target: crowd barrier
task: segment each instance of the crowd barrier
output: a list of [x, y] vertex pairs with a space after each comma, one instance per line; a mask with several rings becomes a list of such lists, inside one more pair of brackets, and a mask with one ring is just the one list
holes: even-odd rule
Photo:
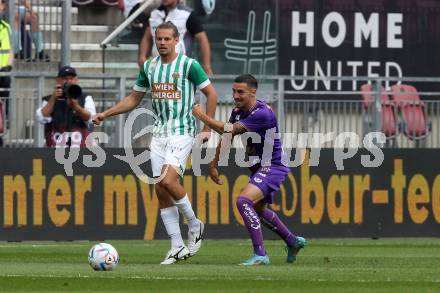
[[[15, 57], [14, 70], [27, 72], [32, 71], [40, 72], [43, 71], [50, 71], [62, 64], [66, 64], [70, 62], [70, 30], [73, 17], [76, 17], [71, 8], [71, 1], [55, 0], [33, 0], [28, 2], [31, 6], [25, 6], [23, 2], [9, 1], [9, 6], [8, 10], [9, 20], [13, 34], [14, 51]], [[15, 25], [15, 19], [18, 19], [18, 25]]]
[[[260, 83], [257, 98], [264, 100], [272, 107], [278, 118], [280, 129], [286, 144], [290, 142], [292, 136], [296, 137], [302, 133], [319, 133], [335, 137], [344, 132], [349, 132], [358, 136], [361, 141], [369, 132], [382, 132], [386, 138], [383, 147], [413, 148], [421, 147], [428, 148], [440, 148], [440, 103], [437, 99], [440, 95], [440, 91], [415, 91], [419, 83], [437, 84], [440, 79], [413, 78], [396, 81], [388, 88], [375, 85], [385, 85], [384, 79], [358, 78], [359, 91], [284, 91], [284, 85], [294, 79], [317, 79], [311, 77], [265, 76], [260, 78]], [[6, 119], [7, 130], [2, 135], [6, 145], [12, 147], [44, 147], [42, 126], [35, 121], [35, 111], [42, 103], [41, 97], [52, 92], [56, 76], [42, 72], [14, 73], [11, 94], [8, 103], [10, 112]], [[134, 77], [105, 74], [97, 75], [80, 75], [80, 84], [85, 92], [93, 96], [99, 113], [130, 93], [135, 81]], [[233, 103], [231, 86], [234, 75], [215, 75], [211, 78], [219, 96], [216, 115], [217, 119], [226, 121], [234, 107]], [[111, 137], [107, 147], [122, 147], [124, 143], [124, 125], [128, 115], [121, 115], [107, 120], [93, 130], [107, 133]], [[152, 122], [151, 117], [140, 117], [136, 121], [134, 131], [138, 130]], [[133, 143], [137, 147], [147, 146], [149, 139], [145, 137]], [[151, 108], [151, 101], [147, 96], [139, 107]], [[333, 140], [321, 141], [323, 147], [332, 147]], [[200, 103], [204, 104], [204, 97], [199, 93], [197, 98]], [[352, 82], [352, 77], [334, 78]], [[209, 142], [214, 146], [217, 140]]]

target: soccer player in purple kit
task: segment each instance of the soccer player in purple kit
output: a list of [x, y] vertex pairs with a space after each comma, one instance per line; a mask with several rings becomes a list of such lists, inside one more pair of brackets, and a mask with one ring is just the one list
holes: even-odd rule
[[[250, 167], [251, 175], [248, 183], [236, 200], [236, 204], [253, 243], [254, 254], [242, 264], [247, 266], [256, 265], [268, 265], [270, 261], [264, 246], [261, 228], [261, 223], [277, 234], [287, 243], [287, 262], [294, 262], [300, 249], [305, 247], [306, 241], [303, 237], [297, 236], [291, 232], [274, 211], [266, 206], [272, 203], [274, 194], [279, 190], [287, 175], [289, 170], [282, 162], [282, 145], [280, 140], [277, 136], [278, 128], [276, 116], [270, 107], [264, 102], [256, 99], [256, 94], [258, 82], [251, 74], [244, 74], [235, 78], [232, 88], [235, 107], [228, 122], [217, 121], [204, 113], [199, 105], [193, 105], [193, 114], [206, 125], [220, 134], [229, 133], [233, 136], [242, 134], [246, 132], [255, 132], [261, 139], [260, 143], [248, 142], [246, 150], [249, 156], [258, 156], [261, 161]], [[209, 165], [209, 175], [216, 184], [222, 184], [217, 170], [222, 142], [220, 142], [217, 147], [215, 158]], [[265, 143], [269, 143], [272, 151], [269, 158], [265, 158]]]

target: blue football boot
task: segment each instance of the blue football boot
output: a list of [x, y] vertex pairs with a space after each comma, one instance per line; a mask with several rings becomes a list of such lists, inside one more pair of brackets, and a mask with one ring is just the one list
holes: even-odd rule
[[265, 265], [269, 265], [270, 263], [269, 259], [267, 255], [263, 256], [262, 256], [254, 254], [251, 257], [244, 262], [239, 265], [248, 266], [252, 266]]
[[294, 263], [292, 262], [296, 261], [296, 257], [300, 250], [306, 246], [306, 239], [302, 237], [298, 236], [297, 235], [295, 244], [292, 246], [287, 245], [286, 248], [287, 253], [287, 257], [286, 261], [289, 263]]

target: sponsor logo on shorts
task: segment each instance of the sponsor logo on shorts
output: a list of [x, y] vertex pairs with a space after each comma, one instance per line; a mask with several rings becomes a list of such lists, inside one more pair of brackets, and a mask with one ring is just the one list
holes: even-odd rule
[[269, 173], [271, 169], [271, 168], [267, 166], [263, 166], [260, 168], [260, 172]]

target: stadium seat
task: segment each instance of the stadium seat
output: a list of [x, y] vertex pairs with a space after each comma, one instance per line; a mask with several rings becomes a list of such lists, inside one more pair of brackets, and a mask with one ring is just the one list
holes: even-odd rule
[[428, 128], [427, 124], [425, 111], [424, 104], [420, 99], [419, 95], [417, 91], [413, 86], [407, 85], [395, 85], [391, 87], [393, 101], [401, 113], [403, 133], [410, 139], [413, 140], [421, 139], [425, 138], [428, 132]]
[[[381, 87], [381, 130], [387, 138], [387, 140], [391, 140], [393, 143], [397, 133], [396, 118], [394, 104], [390, 100], [388, 95], [384, 93], [385, 91], [383, 87]], [[371, 115], [372, 106], [375, 98], [371, 94], [373, 89], [371, 84], [365, 84], [361, 86], [362, 97], [362, 101], [365, 112]], [[371, 125], [371, 119], [370, 122]]]

